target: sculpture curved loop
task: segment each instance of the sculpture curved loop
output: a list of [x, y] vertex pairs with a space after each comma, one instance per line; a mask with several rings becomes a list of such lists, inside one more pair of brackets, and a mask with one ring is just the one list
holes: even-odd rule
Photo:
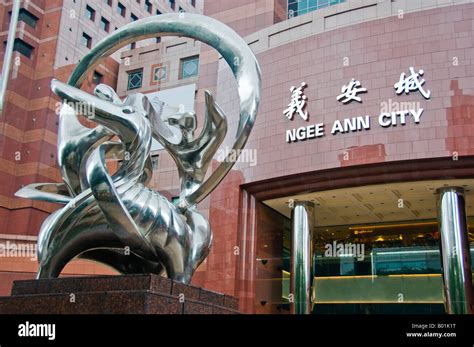
[[[198, 15], [169, 14], [139, 20], [120, 29], [101, 42], [77, 65], [67, 85], [54, 79], [51, 84], [52, 90], [63, 102], [60, 114], [58, 141], [58, 159], [64, 184], [33, 184], [18, 190], [16, 196], [64, 204], [65, 206], [51, 214], [43, 223], [38, 239], [39, 261], [38, 278], [57, 277], [66, 264], [76, 257], [98, 261], [110, 266], [123, 273], [149, 272], [159, 274], [166, 272], [167, 276], [188, 284], [197, 267], [208, 255], [212, 241], [212, 233], [208, 220], [194, 207], [217, 186], [234, 164], [231, 160], [224, 160], [208, 179], [204, 180], [210, 161], [223, 140], [227, 130], [226, 117], [209, 91], [205, 93], [206, 111], [203, 129], [197, 137], [194, 133], [197, 121], [194, 113], [181, 113], [170, 116], [168, 125], [161, 119], [160, 102], [140, 93], [129, 95], [123, 102], [109, 86], [97, 85], [93, 96], [79, 89], [84, 78], [102, 59], [133, 41], [163, 35], [187, 36], [205, 42], [218, 50], [230, 65], [238, 83], [241, 106], [239, 122], [234, 148], [239, 151], [245, 145], [255, 120], [260, 94], [260, 71], [255, 57], [244, 41], [228, 27], [210, 18]], [[176, 206], [161, 195], [146, 186], [152, 175], [150, 151], [153, 136], [160, 142], [176, 162], [181, 182], [180, 200]], [[110, 156], [122, 159], [119, 169], [111, 175], [105, 161]], [[79, 122], [77, 112], [79, 104], [81, 114], [98, 124], [95, 128], [87, 128]], [[170, 125], [181, 129], [182, 138], [176, 143], [170, 140]]]
[[[85, 78], [102, 59], [112, 54], [121, 48], [141, 39], [153, 38], [157, 36], [182, 36], [196, 39], [209, 45], [217, 50], [229, 65], [236, 79], [240, 101], [240, 108], [239, 123], [232, 153], [238, 153], [244, 148], [255, 121], [260, 99], [261, 81], [261, 75], [259, 66], [254, 54], [243, 39], [229, 27], [214, 19], [195, 14], [181, 13], [177, 14], [166, 14], [146, 18], [130, 23], [119, 29], [96, 45], [80, 62], [71, 75], [68, 84], [79, 88]], [[183, 209], [198, 203], [213, 191], [231, 169], [235, 162], [228, 157], [219, 164], [207, 180], [194, 189], [192, 193], [185, 197], [181, 197], [178, 206]], [[158, 136], [157, 140], [162, 141]]]

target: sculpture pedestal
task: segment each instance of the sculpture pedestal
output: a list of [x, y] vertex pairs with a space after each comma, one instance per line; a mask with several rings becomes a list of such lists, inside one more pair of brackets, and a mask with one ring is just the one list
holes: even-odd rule
[[75, 277], [51, 279], [15, 281], [13, 285], [11, 296], [7, 297], [0, 297], [0, 314], [234, 314], [238, 313], [238, 299], [232, 297], [189, 285], [185, 285], [162, 277], [150, 274], [132, 275], [83, 277]]

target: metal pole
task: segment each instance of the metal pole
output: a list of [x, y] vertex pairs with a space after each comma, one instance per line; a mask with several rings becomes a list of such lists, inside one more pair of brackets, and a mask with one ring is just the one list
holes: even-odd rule
[[290, 301], [291, 314], [310, 314], [312, 310], [311, 290], [313, 275], [312, 269], [313, 257], [312, 236], [313, 232], [314, 204], [311, 202], [296, 202], [292, 211], [292, 237], [290, 287], [290, 291], [293, 297]]
[[444, 290], [445, 307], [448, 314], [473, 314], [473, 296], [471, 264], [466, 213], [465, 208], [465, 201], [463, 189], [458, 187], [445, 187], [437, 190], [438, 198], [438, 223], [441, 236], [440, 240], [442, 271]]
[[20, 7], [20, 0], [13, 0], [13, 6], [12, 10], [8, 36], [7, 41], [2, 70], [2, 74], [0, 80], [0, 115], [3, 113], [5, 96], [6, 94], [12, 55], [13, 55], [13, 51], [16, 33], [18, 19]]

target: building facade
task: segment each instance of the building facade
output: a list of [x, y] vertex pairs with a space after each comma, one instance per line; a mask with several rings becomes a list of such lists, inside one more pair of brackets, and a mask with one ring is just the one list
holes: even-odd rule
[[[320, 0], [309, 1], [249, 0], [225, 1], [205, 0], [202, 12], [227, 24], [243, 36], [256, 55], [262, 69], [262, 92], [259, 113], [252, 133], [234, 168], [219, 186], [199, 207], [209, 218], [214, 234], [214, 244], [209, 256], [196, 272], [192, 284], [239, 297], [241, 311], [247, 313], [289, 313], [296, 294], [290, 283], [291, 274], [295, 275], [295, 235], [304, 231], [313, 238], [300, 243], [309, 250], [299, 262], [311, 271], [312, 309], [316, 313], [441, 313], [447, 310], [446, 301], [460, 299], [454, 295], [460, 293], [464, 307], [472, 301], [472, 259], [474, 238], [474, 118], [474, 2], [434, 0], [407, 1], [375, 0], [354, 1]], [[213, 168], [232, 147], [239, 111], [238, 95], [231, 70], [212, 48], [181, 38], [173, 42], [156, 42], [119, 53], [116, 88], [122, 97], [132, 90], [149, 94], [194, 85], [194, 109], [202, 121], [204, 110], [204, 90], [210, 90], [227, 116], [229, 128], [227, 136], [213, 163]], [[152, 186], [170, 199], [179, 195], [178, 175], [171, 157], [158, 147], [154, 153], [158, 157]], [[22, 216], [24, 235], [35, 236], [46, 210], [38, 217]], [[454, 236], [456, 246], [464, 245], [462, 257], [449, 252], [449, 236]], [[11, 204], [32, 204], [12, 197], [15, 187], [5, 194]], [[454, 288], [443, 284], [443, 276], [462, 286]], [[296, 283], [300, 288], [306, 279], [302, 275]], [[77, 264], [77, 271], [85, 270], [86, 264]], [[24, 183], [42, 181], [35, 176]], [[1, 220], [15, 223], [10, 216]]]
[[[241, 239], [256, 232], [257, 236], [250, 259], [257, 259], [253, 271], [243, 264], [238, 266], [248, 270], [238, 274], [252, 283], [248, 295], [255, 295], [251, 310], [258, 312], [278, 312], [282, 309], [279, 285], [286, 289], [285, 273], [290, 267], [285, 261], [290, 253], [288, 245], [292, 201], [309, 201], [315, 203], [314, 214], [316, 258], [314, 291], [316, 312], [437, 312], [443, 302], [440, 270], [438, 217], [435, 191], [444, 186], [464, 186], [467, 201], [466, 215], [473, 216], [470, 188], [472, 144], [470, 111], [472, 96], [472, 17], [472, 3], [436, 7], [436, 2], [351, 1], [284, 21], [246, 37], [258, 56], [263, 73], [263, 93], [259, 118], [247, 148], [256, 150], [259, 165], [240, 164], [241, 184], [241, 206], [255, 206], [255, 215], [251, 221], [239, 219]], [[308, 122], [296, 113], [290, 121], [283, 113], [291, 99], [290, 87], [299, 87], [302, 82], [306, 83]], [[429, 99], [419, 92], [398, 91], [395, 87], [403, 74], [410, 75], [410, 67], [424, 71], [425, 89], [432, 91]], [[365, 261], [328, 252], [327, 245], [333, 246], [335, 243], [365, 245]], [[338, 100], [342, 87], [349, 85], [353, 78], [368, 92], [359, 94], [362, 102]], [[411, 118], [402, 123], [398, 116], [389, 124], [379, 117], [387, 113], [424, 109], [419, 122]], [[218, 87], [224, 110], [231, 114], [236, 112], [232, 97], [226, 97], [227, 89]], [[306, 134], [298, 141], [288, 142], [288, 130], [306, 128]], [[224, 66], [219, 66], [218, 86], [226, 85], [231, 78]], [[369, 116], [370, 127], [353, 125], [352, 119]], [[247, 207], [239, 216], [252, 214], [252, 208]], [[324, 130], [319, 138], [318, 131], [321, 123]]]

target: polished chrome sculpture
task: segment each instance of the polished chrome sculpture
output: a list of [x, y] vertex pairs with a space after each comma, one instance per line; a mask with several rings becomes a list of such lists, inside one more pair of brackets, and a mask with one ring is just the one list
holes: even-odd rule
[[449, 314], [474, 314], [474, 298], [471, 265], [468, 225], [465, 204], [465, 195], [463, 187], [442, 187], [437, 190], [438, 224], [440, 235], [441, 265], [442, 270], [444, 301], [446, 312]]
[[313, 264], [314, 255], [313, 238], [314, 203], [307, 201], [296, 201], [292, 211], [292, 236], [290, 286], [290, 291], [293, 295], [293, 300], [290, 300], [290, 310], [292, 314], [310, 314], [313, 309], [313, 300], [311, 291], [313, 284], [314, 273]]
[[[111, 87], [98, 84], [93, 96], [79, 89], [84, 79], [102, 59], [134, 41], [159, 36], [185, 36], [199, 40], [216, 49], [228, 63], [237, 81], [240, 100], [240, 120], [233, 149], [240, 153], [246, 142], [255, 121], [259, 100], [261, 78], [258, 64], [255, 57], [243, 39], [227, 26], [211, 18], [200, 15], [179, 13], [150, 17], [126, 25], [99, 43], [81, 61], [73, 72], [67, 84], [52, 80], [52, 90], [63, 102], [60, 114], [58, 141], [58, 160], [64, 183], [31, 184], [19, 190], [16, 196], [66, 205], [52, 214], [43, 222], [38, 239], [39, 278], [57, 277], [68, 262], [77, 257], [101, 262], [123, 273], [150, 273], [163, 274], [182, 283], [189, 283], [195, 270], [208, 254], [212, 243], [212, 233], [208, 220], [194, 207], [213, 191], [232, 167], [235, 161], [225, 159], [209, 177], [204, 179], [211, 160], [226, 135], [227, 119], [209, 91], [205, 93], [206, 111], [203, 129], [196, 137], [197, 120], [195, 113], [177, 113], [164, 121], [161, 116], [162, 103], [139, 93], [130, 95], [122, 102]], [[157, 192], [146, 186], [152, 175], [150, 152], [152, 138], [157, 139], [171, 155], [177, 164], [181, 185], [180, 200], [174, 205]], [[83, 115], [98, 124], [95, 128], [84, 127], [79, 121], [76, 110], [79, 104]], [[118, 171], [111, 175], [106, 166], [106, 159], [111, 157], [122, 159]], [[174, 138], [171, 125], [181, 130], [181, 138]]]

